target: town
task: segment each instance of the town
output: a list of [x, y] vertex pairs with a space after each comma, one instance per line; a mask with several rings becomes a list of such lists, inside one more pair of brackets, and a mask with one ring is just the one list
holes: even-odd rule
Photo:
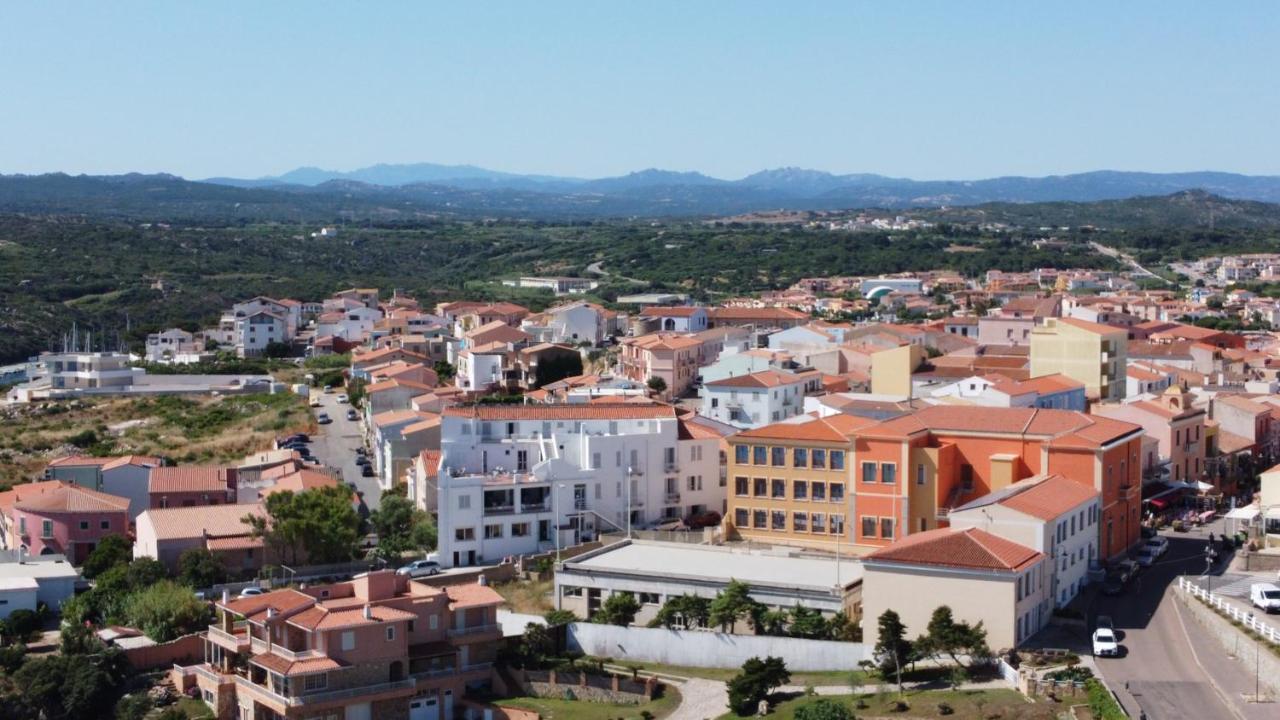
[[[511, 301], [441, 301], [427, 308], [403, 292], [350, 287], [323, 298], [245, 298], [223, 311], [215, 327], [154, 331], [137, 350], [104, 351], [74, 328], [60, 348], [5, 369], [7, 413], [14, 426], [74, 407], [123, 402], [136, 416], [43, 451], [44, 462], [0, 495], [1, 588], [9, 648], [111, 646], [156, 686], [138, 703], [188, 698], [218, 717], [523, 717], [539, 708], [502, 697], [574, 697], [687, 712], [708, 703], [744, 713], [785, 684], [931, 685], [1017, 692], [1055, 718], [1051, 703], [1127, 691], [1159, 657], [1179, 653], [1176, 636], [1131, 621], [1198, 613], [1207, 625], [1243, 621], [1260, 643], [1280, 640], [1280, 587], [1280, 343], [1273, 300], [1233, 285], [1271, 273], [1277, 256], [1241, 256], [1191, 263], [1185, 288], [1142, 289], [1133, 271], [1043, 270], [966, 278], [952, 271], [804, 279], [788, 289], [701, 305], [678, 293], [638, 293], [603, 305], [590, 297], [597, 284], [566, 277], [519, 277], [500, 284], [549, 290], [559, 298], [539, 313]], [[255, 428], [243, 455], [202, 462], [167, 452], [147, 428], [157, 414], [232, 409], [277, 407], [278, 424]], [[265, 373], [218, 372], [219, 367], [268, 360]], [[729, 678], [726, 691], [690, 685], [688, 678]], [[763, 656], [785, 668], [754, 668]]]

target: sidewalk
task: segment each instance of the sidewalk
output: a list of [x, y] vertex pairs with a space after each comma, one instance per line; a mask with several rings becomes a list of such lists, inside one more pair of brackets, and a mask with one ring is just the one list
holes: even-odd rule
[[[1179, 598], [1172, 598], [1174, 605], [1191, 646], [1194, 658], [1220, 693], [1228, 699], [1238, 718], [1245, 720], [1273, 720], [1280, 715], [1280, 704], [1273, 702], [1252, 702], [1255, 691], [1254, 674], [1244, 672], [1246, 663], [1229, 658], [1217, 640], [1179, 605]], [[1251, 656], [1245, 653], [1245, 659]]]

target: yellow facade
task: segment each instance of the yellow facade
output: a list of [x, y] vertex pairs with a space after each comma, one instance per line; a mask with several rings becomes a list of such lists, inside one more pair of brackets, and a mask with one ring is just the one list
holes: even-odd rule
[[924, 349], [916, 345], [904, 345], [899, 347], [877, 352], [871, 355], [871, 392], [877, 394], [910, 397], [912, 393], [912, 374], [924, 361]]
[[1059, 373], [1084, 384], [1088, 396], [1093, 399], [1120, 400], [1125, 397], [1125, 375], [1127, 348], [1127, 332], [1122, 329], [1049, 317], [1044, 325], [1035, 327], [1031, 332], [1030, 353], [1030, 373], [1032, 377]]

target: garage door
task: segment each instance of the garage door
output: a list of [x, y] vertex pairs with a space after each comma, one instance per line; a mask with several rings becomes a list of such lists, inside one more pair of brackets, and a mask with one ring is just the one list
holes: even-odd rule
[[424, 697], [411, 700], [410, 705], [409, 720], [439, 720], [439, 707], [437, 698], [433, 697]]
[[371, 710], [370, 703], [365, 703], [353, 704], [345, 708], [345, 720], [371, 720]]

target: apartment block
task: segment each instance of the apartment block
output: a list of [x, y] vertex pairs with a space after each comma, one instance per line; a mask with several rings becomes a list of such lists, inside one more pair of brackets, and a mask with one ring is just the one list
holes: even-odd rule
[[1089, 398], [1107, 401], [1120, 401], [1126, 396], [1126, 358], [1128, 342], [1127, 330], [1071, 318], [1046, 318], [1043, 324], [1032, 329], [1030, 336], [1030, 373], [1032, 377], [1059, 373], [1084, 384]]

